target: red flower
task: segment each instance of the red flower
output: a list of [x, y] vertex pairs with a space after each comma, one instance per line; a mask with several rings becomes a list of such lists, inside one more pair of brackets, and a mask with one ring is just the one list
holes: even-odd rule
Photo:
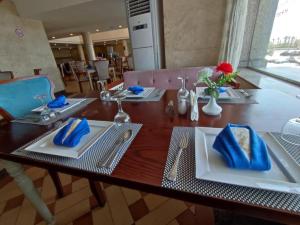
[[231, 64], [226, 62], [222, 62], [224, 63], [221, 63], [217, 66], [216, 71], [219, 72], [223, 72], [225, 75], [233, 72], [233, 68]]

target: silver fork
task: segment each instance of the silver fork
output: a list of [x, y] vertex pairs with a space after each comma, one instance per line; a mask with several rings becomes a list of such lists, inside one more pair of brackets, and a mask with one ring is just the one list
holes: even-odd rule
[[188, 144], [188, 139], [187, 134], [180, 140], [179, 147], [180, 148], [175, 160], [174, 164], [173, 164], [171, 169], [167, 176], [167, 179], [171, 181], [175, 181], [177, 177], [177, 173], [180, 157], [182, 153], [183, 150], [187, 148]]

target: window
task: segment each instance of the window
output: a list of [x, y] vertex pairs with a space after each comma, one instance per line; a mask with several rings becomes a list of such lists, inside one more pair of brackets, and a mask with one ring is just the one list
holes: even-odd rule
[[300, 84], [300, 28], [299, 24], [300, 18], [300, 0], [279, 0], [274, 19], [268, 46], [264, 58], [266, 63], [258, 65], [251, 65], [254, 67], [270, 75]]

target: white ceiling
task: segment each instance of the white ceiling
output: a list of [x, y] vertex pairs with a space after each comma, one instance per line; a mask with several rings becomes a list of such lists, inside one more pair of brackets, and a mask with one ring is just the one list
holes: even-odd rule
[[43, 22], [48, 36], [63, 37], [69, 36], [70, 33], [76, 34], [84, 31], [95, 32], [96, 29], [100, 29], [100, 31], [105, 31], [118, 29], [119, 24], [127, 28], [126, 12], [125, 9], [125, 0], [25, 0], [13, 0], [15, 3], [19, 14], [23, 17], [40, 20]]

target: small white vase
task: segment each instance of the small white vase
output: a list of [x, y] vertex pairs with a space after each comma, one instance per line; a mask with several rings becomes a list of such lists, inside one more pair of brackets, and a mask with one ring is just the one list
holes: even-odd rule
[[206, 105], [202, 107], [203, 112], [208, 115], [216, 116], [220, 114], [222, 112], [222, 108], [218, 105], [215, 98], [211, 96], [209, 101]]

